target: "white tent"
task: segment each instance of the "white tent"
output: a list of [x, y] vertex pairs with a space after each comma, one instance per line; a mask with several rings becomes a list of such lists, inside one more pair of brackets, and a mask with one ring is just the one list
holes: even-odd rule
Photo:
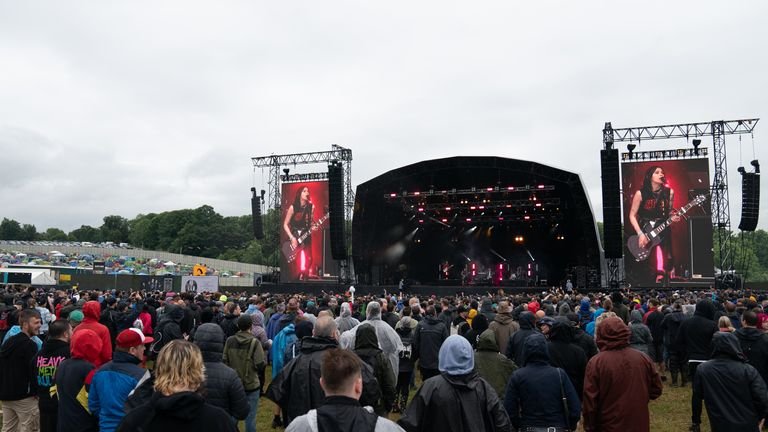
[[170, 261], [164, 263], [165, 266], [175, 266], [176, 264], [174, 262]]

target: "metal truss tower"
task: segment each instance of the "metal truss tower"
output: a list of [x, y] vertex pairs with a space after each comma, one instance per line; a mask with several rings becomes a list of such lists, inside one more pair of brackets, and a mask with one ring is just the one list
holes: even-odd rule
[[[610, 123], [606, 123], [606, 127], [603, 131], [603, 141], [604, 145], [620, 142], [640, 142], [650, 140], [712, 136], [713, 140], [714, 164], [714, 174], [711, 188], [712, 220], [713, 226], [717, 231], [719, 258], [719, 268], [723, 271], [732, 269], [733, 260], [732, 247], [730, 239], [730, 220], [725, 135], [751, 134], [760, 118], [751, 119], [727, 120], [707, 122], [613, 129]], [[613, 263], [609, 262], [609, 284], [619, 279], [610, 280], [612, 276], [618, 277], [618, 270], [614, 273], [610, 272], [612, 265], [618, 268], [618, 261]]]

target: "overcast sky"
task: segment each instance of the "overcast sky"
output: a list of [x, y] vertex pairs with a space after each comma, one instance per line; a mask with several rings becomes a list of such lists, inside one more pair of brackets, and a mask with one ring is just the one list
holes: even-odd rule
[[[581, 174], [597, 218], [601, 220], [600, 169], [601, 130], [605, 121], [623, 127], [765, 116], [757, 128], [754, 143], [758, 149], [768, 135], [768, 2], [659, 1], [655, 2], [515, 1], [454, 2], [438, 1], [337, 2], [329, 1], [162, 1], [32, 1], [0, 0], [0, 216], [36, 225], [39, 231], [58, 226], [67, 232], [84, 224], [100, 227], [104, 215], [117, 214], [133, 219], [137, 214], [211, 205], [224, 216], [250, 213], [250, 187], [266, 188], [266, 173], [252, 168], [251, 156], [330, 150], [332, 142], [352, 149], [354, 186], [389, 170], [422, 160], [459, 155], [491, 155], [543, 162]], [[732, 226], [740, 218], [740, 185], [736, 167], [753, 159], [751, 136], [728, 137]], [[760, 228], [768, 227], [768, 208], [764, 198]], [[683, 141], [667, 143], [666, 148], [686, 147]], [[317, 171], [321, 165], [293, 171]], [[648, 142], [640, 150], [659, 148]]]

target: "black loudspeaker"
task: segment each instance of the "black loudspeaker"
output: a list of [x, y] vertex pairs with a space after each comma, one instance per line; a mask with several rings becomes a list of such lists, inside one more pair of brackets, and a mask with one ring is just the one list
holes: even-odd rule
[[677, 269], [677, 276], [687, 278], [714, 277], [713, 256], [713, 248], [712, 221], [710, 216], [693, 216], [688, 219], [691, 259], [690, 266]]
[[343, 260], [347, 258], [345, 239], [344, 200], [344, 178], [343, 168], [340, 164], [332, 163], [328, 168], [329, 190], [330, 233], [331, 241], [331, 253], [334, 260]]
[[757, 226], [759, 214], [760, 188], [760, 173], [742, 173], [742, 209], [741, 220], [738, 228], [743, 231], [755, 231]]
[[621, 258], [623, 255], [623, 245], [621, 221], [620, 193], [619, 184], [619, 158], [617, 149], [601, 150], [601, 164], [604, 234], [604, 242], [605, 258]]
[[262, 222], [261, 213], [261, 205], [260, 198], [261, 197], [257, 196], [255, 188], [251, 188], [252, 196], [251, 202], [252, 208], [252, 225], [254, 236], [255, 238], [260, 240], [264, 238], [263, 226]]

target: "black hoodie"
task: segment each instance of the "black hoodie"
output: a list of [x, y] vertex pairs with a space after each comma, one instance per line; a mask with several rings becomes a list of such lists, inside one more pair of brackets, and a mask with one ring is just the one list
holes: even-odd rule
[[31, 338], [24, 333], [19, 333], [7, 340], [0, 349], [0, 400], [7, 401], [18, 401], [36, 395], [37, 389], [37, 372], [33, 360], [37, 352], [37, 345]]
[[535, 315], [532, 313], [527, 311], [520, 314], [519, 319], [520, 329], [517, 331], [510, 337], [505, 354], [509, 358], [514, 361], [516, 365], [523, 365], [523, 360], [522, 353], [525, 339], [532, 334], [539, 333], [535, 326]]
[[713, 335], [718, 332], [718, 328], [717, 324], [714, 320], [715, 312], [715, 307], [711, 301], [707, 300], [701, 300], [696, 305], [694, 316], [687, 320], [683, 321], [678, 332], [676, 343], [679, 347], [687, 353], [689, 360], [696, 360], [703, 361], [709, 359], [711, 352], [711, 343]]
[[692, 399], [692, 423], [700, 423], [702, 398], [706, 404], [712, 432], [744, 430], [756, 431], [759, 421], [768, 414], [768, 389], [755, 368], [747, 364], [736, 336], [730, 333], [718, 332], [712, 339], [712, 359], [698, 366], [694, 379]]
[[753, 327], [742, 327], [734, 333], [738, 339], [742, 350], [749, 364], [757, 369], [764, 381], [768, 384], [768, 335]]
[[575, 388], [580, 400], [582, 396], [585, 372], [588, 359], [585, 351], [578, 345], [574, 341], [574, 334], [575, 330], [567, 319], [556, 319], [549, 332], [549, 344], [550, 362], [552, 366], [562, 368], [571, 380]]
[[50, 388], [53, 384], [53, 379], [58, 366], [66, 359], [70, 357], [70, 347], [68, 342], [57, 339], [48, 339], [43, 345], [41, 350], [37, 355], [35, 359], [35, 369], [37, 373], [38, 395], [40, 409], [45, 410], [55, 410], [58, 405], [58, 399], [50, 397]]
[[234, 422], [228, 413], [222, 409], [206, 403], [204, 398], [197, 393], [189, 392], [183, 392], [164, 397], [159, 393], [155, 393], [149, 403], [143, 405], [128, 413], [117, 428], [117, 432], [165, 432], [173, 430], [182, 430], [186, 432], [199, 432], [215, 431], [234, 432], [238, 430]]

